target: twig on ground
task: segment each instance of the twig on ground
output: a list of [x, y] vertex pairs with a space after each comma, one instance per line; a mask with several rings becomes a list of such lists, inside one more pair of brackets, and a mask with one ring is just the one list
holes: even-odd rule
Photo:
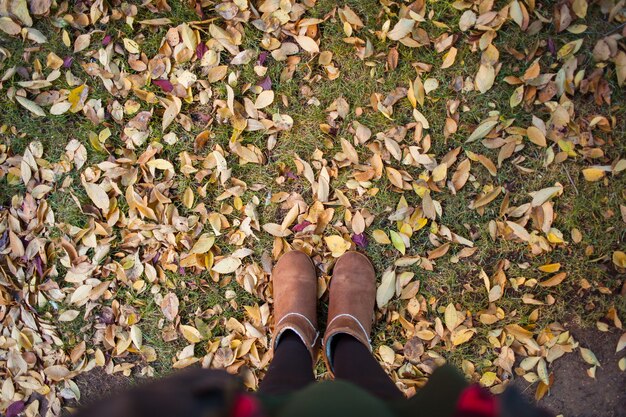
[[563, 165], [562, 167], [563, 169], [567, 175], [568, 178], [570, 182], [574, 188], [576, 195], [579, 195], [579, 192], [576, 186], [576, 185], [573, 180], [569, 173], [569, 171]]

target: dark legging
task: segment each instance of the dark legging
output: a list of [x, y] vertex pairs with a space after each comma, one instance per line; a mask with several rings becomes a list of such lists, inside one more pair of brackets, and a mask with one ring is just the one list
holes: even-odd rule
[[[402, 394], [366, 347], [354, 338], [346, 334], [339, 334], [333, 338], [333, 363], [336, 378], [346, 380], [364, 389], [373, 395], [385, 400], [394, 400], [403, 398]], [[307, 349], [297, 334], [288, 330], [281, 337], [268, 371], [259, 388], [260, 393], [276, 395], [289, 393], [303, 388], [315, 380], [312, 365], [312, 359]]]

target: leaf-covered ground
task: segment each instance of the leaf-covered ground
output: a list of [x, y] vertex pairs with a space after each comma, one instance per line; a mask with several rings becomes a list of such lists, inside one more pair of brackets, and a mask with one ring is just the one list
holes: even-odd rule
[[[379, 270], [374, 346], [377, 357], [407, 396], [423, 385], [434, 368], [447, 360], [497, 394], [518, 377], [534, 384], [538, 400], [556, 383], [552, 365], [564, 355], [580, 355], [588, 365], [588, 379], [603, 371], [593, 351], [576, 341], [563, 324], [567, 321], [621, 335], [626, 311], [626, 150], [625, 129], [626, 37], [624, 0], [564, 0], [556, 2], [474, 0], [401, 2], [306, 0], [216, 2], [207, 0], [102, 1], [0, 0], [0, 380], [0, 411], [9, 415], [61, 412], [67, 400], [81, 399], [74, 377], [96, 367], [134, 377], [160, 375], [188, 365], [221, 368], [242, 375], [248, 387], [255, 389], [268, 364], [272, 295], [269, 273], [275, 260], [291, 247], [310, 253], [318, 267], [322, 316], [333, 260], [349, 249], [365, 250]], [[321, 362], [315, 370], [321, 379], [327, 374]], [[626, 347], [624, 334], [615, 349]]]

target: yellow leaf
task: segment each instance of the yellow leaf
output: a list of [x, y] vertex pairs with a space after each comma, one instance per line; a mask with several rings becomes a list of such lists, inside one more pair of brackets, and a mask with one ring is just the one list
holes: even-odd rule
[[88, 92], [88, 87], [84, 84], [71, 90], [68, 96], [68, 100], [71, 104], [70, 111], [76, 112], [82, 108], [87, 96]]
[[498, 124], [498, 120], [485, 120], [473, 131], [466, 141], [466, 143], [472, 142], [483, 138]]
[[384, 231], [380, 229], [377, 229], [372, 232], [372, 235], [375, 241], [380, 244], [389, 244], [392, 242]]
[[202, 336], [200, 332], [195, 328], [193, 326], [185, 325], [180, 325], [179, 329], [187, 341], [194, 344], [199, 342], [202, 340]]
[[517, 106], [522, 102], [524, 94], [524, 85], [520, 85], [520, 86], [516, 88], [514, 92], [511, 96], [509, 102], [511, 108], [513, 108]]
[[526, 229], [520, 225], [514, 222], [510, 221], [507, 220], [506, 223], [508, 226], [518, 238], [524, 241], [529, 241], [530, 239], [530, 235]]
[[0, 30], [9, 35], [15, 36], [16, 35], [20, 34], [22, 28], [9, 17], [5, 16], [2, 17], [0, 17]]
[[170, 124], [174, 121], [176, 117], [179, 114], [180, 108], [173, 103], [170, 106], [169, 104], [163, 114], [162, 123], [162, 130], [165, 131]]
[[562, 60], [564, 60], [570, 56], [576, 53], [581, 47], [583, 42], [583, 38], [576, 40], [567, 43], [562, 47], [561, 47], [557, 53], [557, 57]]
[[588, 7], [587, 0], [574, 0], [572, 4], [572, 9], [576, 15], [580, 18], [585, 18], [586, 14], [587, 16], [587, 11]]
[[559, 263], [555, 263], [551, 264], [546, 264], [539, 267], [538, 268], [540, 271], [548, 273], [558, 272], [561, 266], [561, 264]]
[[445, 54], [441, 68], [442, 69], [448, 68], [454, 64], [455, 59], [457, 55], [457, 48], [453, 47], [451, 47], [449, 51]]
[[626, 254], [622, 251], [615, 251], [612, 256], [612, 260], [614, 264], [620, 268], [626, 268]]
[[[437, 79], [433, 78], [429, 78], [424, 81], [423, 86], [424, 93], [427, 95], [431, 92], [437, 89], [439, 85], [439, 81]], [[423, 98], [421, 104], [422, 106], [423, 104]], [[419, 77], [417, 77], [417, 80], [419, 80]]]
[[533, 199], [531, 203], [531, 207], [536, 207], [540, 206], [545, 202], [555, 195], [562, 192], [562, 187], [548, 187], [533, 193]]
[[287, 229], [283, 229], [281, 225], [274, 223], [267, 223], [262, 226], [263, 230], [273, 236], [278, 237], [285, 237], [291, 234], [291, 230]]
[[396, 169], [392, 167], [386, 165], [385, 170], [386, 168], [387, 177], [391, 183], [393, 185], [399, 188], [403, 188], [403, 183], [402, 174]]
[[128, 38], [124, 38], [123, 41], [125, 49], [129, 52], [133, 54], [138, 54], [139, 52], [139, 45], [133, 40]]
[[365, 230], [366, 225], [365, 220], [360, 211], [357, 211], [353, 216], [351, 222], [351, 227], [354, 233], [356, 234], [360, 234], [364, 232]]
[[426, 92], [424, 84], [423, 84], [421, 79], [418, 75], [414, 82], [415, 97], [418, 104], [419, 102], [420, 106], [424, 106], [424, 101]]
[[496, 301], [502, 297], [502, 295], [503, 291], [501, 286], [499, 285], [495, 285], [489, 290], [488, 294], [488, 298], [489, 302], [493, 302]]
[[351, 243], [348, 242], [338, 235], [333, 235], [327, 236], [324, 239], [328, 248], [332, 253], [332, 257], [338, 257], [344, 254], [351, 247]]
[[550, 243], [564, 243], [563, 237], [561, 232], [557, 229], [553, 228], [552, 227], [547, 235], [547, 238]]
[[439, 165], [433, 170], [432, 175], [432, 181], [437, 182], [445, 180], [447, 175], [447, 164], [444, 162]]
[[299, 214], [299, 206], [298, 204], [294, 204], [294, 205], [289, 211], [283, 220], [281, 224], [282, 231], [283, 230], [285, 230], [289, 228], [297, 218]]
[[50, 109], [50, 114], [55, 115], [60, 115], [68, 111], [71, 108], [72, 104], [66, 101], [62, 101], [64, 102], [59, 102], [54, 104]]
[[618, 343], [615, 351], [616, 353], [619, 352], [625, 348], [626, 348], [626, 333], [623, 333], [618, 341]]
[[407, 93], [407, 98], [411, 104], [414, 109], [417, 105], [417, 101], [414, 87], [414, 83], [413, 83], [409, 81], [409, 87]]
[[586, 181], [591, 182], [595, 182], [601, 180], [607, 174], [604, 170], [596, 168], [587, 168], [582, 170], [582, 172]]
[[183, 203], [186, 207], [190, 209], [193, 207], [194, 199], [194, 194], [191, 188], [192, 187], [187, 187], [183, 195]]
[[432, 340], [435, 336], [435, 333], [430, 330], [426, 329], [424, 329], [415, 332], [415, 336], [419, 337], [420, 339], [428, 341]]
[[185, 47], [193, 51], [195, 51], [198, 44], [198, 39], [197, 32], [192, 29], [187, 23], [183, 23], [180, 27], [180, 29], [182, 36], [183, 43]]
[[496, 381], [497, 377], [496, 373], [492, 372], [485, 372], [482, 376], [480, 380], [480, 384], [486, 387], [489, 387], [493, 385]]

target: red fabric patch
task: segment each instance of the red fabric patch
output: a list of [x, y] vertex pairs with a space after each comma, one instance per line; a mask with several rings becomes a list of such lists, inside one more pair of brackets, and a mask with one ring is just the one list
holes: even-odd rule
[[250, 395], [244, 394], [239, 394], [235, 400], [231, 414], [231, 417], [264, 417], [260, 404], [256, 398]]
[[455, 417], [498, 417], [498, 403], [496, 397], [478, 385], [471, 385], [462, 392], [459, 397], [456, 408]]

